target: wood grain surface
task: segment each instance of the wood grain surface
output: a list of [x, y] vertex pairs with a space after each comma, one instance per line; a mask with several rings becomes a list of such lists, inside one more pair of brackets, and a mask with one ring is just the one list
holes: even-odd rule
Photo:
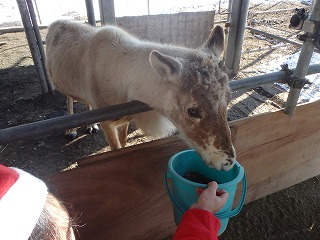
[[[91, 239], [100, 240], [111, 239], [115, 240], [126, 239], [163, 239], [171, 235], [175, 229], [175, 225], [173, 221], [172, 207], [164, 188], [163, 177], [169, 158], [174, 154], [189, 147], [176, 137], [172, 137], [119, 150], [105, 153], [79, 160], [79, 168], [51, 176], [47, 179], [48, 183], [61, 198], [65, 202], [71, 204], [71, 212], [79, 217], [79, 225], [84, 225], [79, 229], [80, 239]], [[287, 116], [281, 111], [269, 113], [230, 122], [238, 160], [244, 167], [246, 172], [248, 185], [246, 202], [253, 201], [303, 181], [320, 173], [320, 101], [298, 107], [294, 116]]]

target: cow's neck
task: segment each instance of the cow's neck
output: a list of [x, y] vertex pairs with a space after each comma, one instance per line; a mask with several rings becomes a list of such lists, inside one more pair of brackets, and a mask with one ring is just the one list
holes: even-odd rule
[[161, 78], [153, 69], [149, 61], [149, 56], [152, 50], [158, 50], [162, 52], [166, 52], [161, 48], [150, 47], [148, 48], [145, 47], [134, 53], [140, 55], [136, 58], [140, 60], [133, 61], [130, 73], [130, 80], [128, 81], [129, 87], [128, 87], [130, 94], [129, 98], [132, 100], [137, 100], [145, 103], [152, 107], [159, 112], [164, 115], [168, 115], [174, 105], [173, 101], [174, 95], [177, 90], [174, 84], [166, 82], [166, 80]]

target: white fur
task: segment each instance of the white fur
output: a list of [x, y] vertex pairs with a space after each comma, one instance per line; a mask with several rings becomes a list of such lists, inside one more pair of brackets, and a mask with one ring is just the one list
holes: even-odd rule
[[[148, 134], [161, 137], [176, 130], [171, 121], [176, 125], [183, 136], [188, 136], [185, 132], [197, 130], [195, 126], [191, 130], [186, 121], [179, 122], [179, 118], [186, 119], [185, 106], [181, 106], [182, 102], [188, 102], [190, 97], [189, 93], [180, 91], [181, 75], [184, 70], [197, 69], [193, 66], [201, 64], [198, 59], [205, 59], [213, 65], [218, 63], [217, 55], [223, 51], [223, 31], [219, 28], [216, 40], [213, 33], [201, 49], [191, 49], [178, 46], [174, 46], [142, 41], [136, 38], [119, 28], [112, 26], [106, 26], [100, 29], [64, 20], [60, 20], [53, 23], [49, 28], [46, 40], [47, 50], [47, 67], [50, 79], [59, 91], [78, 100], [91, 105], [94, 109], [136, 100], [146, 103], [156, 111], [133, 115], [130, 120], [134, 121], [138, 127]], [[112, 149], [124, 147], [127, 139], [128, 118], [114, 121], [107, 121], [100, 124]], [[214, 85], [222, 94], [227, 91], [227, 83], [219, 89], [220, 84], [213, 75]], [[226, 156], [219, 156], [208, 159], [203, 159], [207, 162], [225, 161]], [[194, 148], [196, 139], [187, 139]], [[210, 157], [211, 153], [199, 153], [203, 156]], [[211, 52], [212, 44], [217, 51]], [[221, 101], [225, 110], [224, 98]], [[190, 64], [190, 58], [195, 60]], [[194, 122], [199, 125], [200, 120]], [[231, 143], [230, 137], [226, 140]], [[226, 119], [223, 124], [227, 125]]]

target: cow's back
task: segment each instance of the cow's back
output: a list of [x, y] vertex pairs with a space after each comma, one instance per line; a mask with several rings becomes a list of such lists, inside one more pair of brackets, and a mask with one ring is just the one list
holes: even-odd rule
[[[83, 74], [81, 66], [86, 57], [86, 41], [96, 30], [90, 26], [86, 26], [85, 24], [79, 24], [64, 20], [58, 20], [50, 25], [48, 31], [46, 38], [46, 53], [47, 59], [46, 63], [49, 77], [50, 80], [59, 91], [76, 99], [86, 102], [85, 92], [83, 88], [85, 83], [81, 81]], [[77, 84], [81, 85], [82, 87], [77, 86]]]
[[[46, 39], [47, 61], [46, 63], [49, 76], [55, 87], [61, 92], [83, 102], [88, 103], [94, 108], [98, 108], [123, 103], [135, 99], [139, 99], [135, 94], [146, 82], [153, 81], [156, 76], [149, 62], [149, 56], [152, 50], [156, 49], [168, 54], [171, 53], [178, 56], [184, 56], [188, 51], [183, 48], [142, 41], [131, 35], [125, 31], [115, 26], [105, 26], [101, 28], [94, 28], [88, 25], [73, 22], [65, 20], [58, 20], [50, 25]], [[139, 114], [132, 117], [136, 124], [146, 132], [154, 136], [162, 136], [173, 130], [173, 126], [167, 119], [162, 117], [159, 113], [153, 111], [146, 114]]]

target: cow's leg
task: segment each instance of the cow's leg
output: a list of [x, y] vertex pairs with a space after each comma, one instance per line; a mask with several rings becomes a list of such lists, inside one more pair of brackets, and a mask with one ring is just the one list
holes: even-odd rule
[[[95, 133], [99, 131], [99, 128], [97, 123], [93, 123], [95, 124], [88, 125], [86, 128], [86, 133], [90, 134], [91, 133]], [[88, 105], [88, 110], [92, 110], [92, 106], [88, 104], [87, 107]]]
[[[69, 129], [65, 131], [65, 134], [66, 138], [73, 140], [74, 139], [77, 137], [77, 128], [71, 128], [73, 129]], [[67, 110], [69, 115], [70, 115], [74, 114], [73, 106], [73, 102], [74, 102], [72, 97], [68, 96], [67, 97]]]
[[127, 142], [127, 138], [128, 132], [129, 122], [126, 122], [124, 123], [118, 127], [118, 136], [120, 143], [121, 147], [125, 147], [125, 146]]
[[113, 121], [106, 121], [104, 122], [100, 122], [100, 125], [105, 135], [106, 139], [107, 140], [109, 145], [112, 151], [113, 150], [121, 148], [121, 146], [120, 142], [118, 138], [118, 131], [116, 125]]

